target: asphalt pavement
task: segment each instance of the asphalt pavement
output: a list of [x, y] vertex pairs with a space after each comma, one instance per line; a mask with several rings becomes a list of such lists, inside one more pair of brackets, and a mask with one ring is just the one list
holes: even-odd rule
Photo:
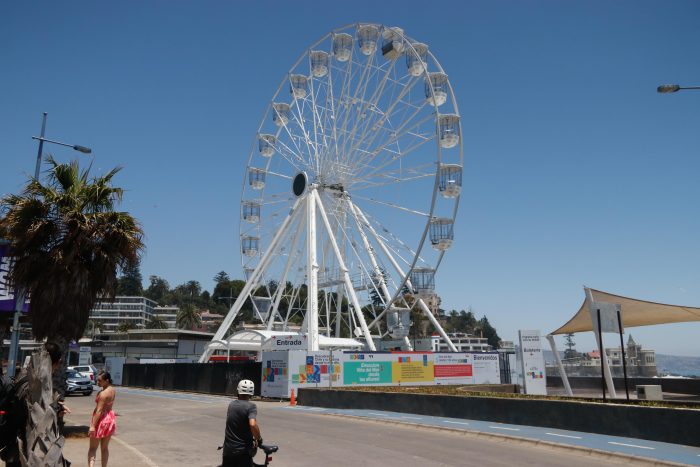
[[[271, 466], [417, 466], [508, 466], [523, 465], [554, 466], [655, 465], [700, 465], [700, 448], [585, 433], [457, 419], [358, 409], [344, 410], [297, 406], [291, 408], [287, 402], [256, 401], [259, 413], [258, 419], [266, 443], [280, 445], [280, 451], [275, 455]], [[216, 466], [222, 455], [217, 449], [222, 443], [228, 397], [130, 388], [118, 388], [115, 406], [118, 428], [110, 446], [110, 466]], [[72, 411], [66, 420], [72, 431], [85, 434], [94, 405], [93, 397], [72, 396], [66, 401]], [[88, 443], [86, 437], [72, 436], [67, 439], [64, 454], [76, 465], [85, 465]]]

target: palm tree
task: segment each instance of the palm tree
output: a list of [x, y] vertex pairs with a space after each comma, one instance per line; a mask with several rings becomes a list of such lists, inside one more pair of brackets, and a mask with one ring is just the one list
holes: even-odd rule
[[136, 325], [131, 321], [122, 321], [116, 326], [116, 331], [121, 333], [125, 333], [130, 330], [135, 329], [136, 329]]
[[186, 329], [190, 330], [197, 327], [201, 327], [201, 317], [192, 304], [186, 302], [182, 307], [177, 314], [176, 319], [176, 324], [179, 329]]
[[153, 315], [149, 320], [146, 325], [146, 329], [167, 329], [167, 324], [161, 317], [157, 315]]
[[[0, 236], [10, 241], [11, 252], [16, 259], [10, 278], [15, 285], [28, 291], [30, 296], [29, 316], [35, 338], [53, 340], [67, 352], [69, 340], [77, 340], [83, 335], [90, 311], [97, 301], [114, 298], [117, 281], [117, 272], [137, 264], [143, 247], [143, 232], [139, 224], [129, 213], [115, 211], [115, 205], [122, 201], [123, 189], [112, 186], [112, 179], [121, 169], [117, 167], [101, 177], [90, 177], [88, 169], [80, 170], [77, 160], [61, 165], [49, 156], [47, 161], [50, 166], [46, 183], [32, 177], [20, 195], [7, 195], [0, 200]], [[65, 391], [65, 372], [63, 368], [57, 373], [63, 378], [58, 388], [62, 395]]]

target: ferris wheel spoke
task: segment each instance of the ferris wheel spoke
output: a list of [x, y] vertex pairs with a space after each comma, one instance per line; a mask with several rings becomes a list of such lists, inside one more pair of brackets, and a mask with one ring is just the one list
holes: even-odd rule
[[[363, 107], [360, 111], [360, 116], [364, 116], [368, 112], [375, 112], [378, 107], [380, 97], [382, 96], [390, 75], [394, 68], [396, 61], [396, 59], [390, 63], [385, 72], [384, 76], [372, 95], [363, 103]], [[370, 125], [372, 118], [364, 118], [365, 121], [363, 123], [365, 131]], [[354, 154], [354, 147], [352, 146], [346, 150], [349, 155]], [[357, 130], [357, 126], [350, 135], [352, 139]], [[360, 140], [361, 142], [364, 138], [364, 136]], [[373, 116], [373, 113], [369, 114]]]
[[[277, 141], [277, 151], [288, 163], [298, 171], [303, 171], [302, 167], [306, 167], [307, 163], [301, 156], [301, 155], [293, 150], [286, 144], [282, 140], [278, 138]], [[296, 159], [301, 165], [300, 167], [294, 159]]]
[[[367, 111], [367, 107], [365, 97], [370, 81], [382, 68], [377, 66], [374, 73], [371, 72], [367, 74], [363, 73], [362, 77], [357, 85], [355, 95], [353, 99], [353, 103], [361, 102], [361, 106], [357, 110], [353, 127], [344, 143], [342, 147], [342, 151], [348, 158], [349, 156], [347, 145], [349, 141], [352, 141], [365, 112]], [[367, 68], [370, 69], [370, 66], [375, 58], [374, 56], [367, 61]], [[361, 88], [362, 90], [359, 98], [357, 97], [357, 93]]]
[[[399, 94], [381, 115], [376, 123], [373, 124], [369, 130], [369, 134], [365, 134], [359, 141], [365, 144], [365, 147], [370, 147], [381, 132], [382, 129], [386, 129], [384, 126], [391, 118], [395, 108], [397, 106], [401, 103], [404, 98], [418, 81], [416, 77], [412, 77], [407, 84], [399, 84], [404, 87]], [[354, 153], [359, 146], [359, 143], [350, 149], [349, 153]], [[391, 131], [390, 127], [388, 130]]]
[[363, 200], [367, 201], [381, 205], [390, 207], [406, 212], [429, 218], [431, 214], [423, 212], [403, 207], [391, 202], [382, 201], [371, 198], [364, 197], [356, 195], [355, 194], [354, 198]]

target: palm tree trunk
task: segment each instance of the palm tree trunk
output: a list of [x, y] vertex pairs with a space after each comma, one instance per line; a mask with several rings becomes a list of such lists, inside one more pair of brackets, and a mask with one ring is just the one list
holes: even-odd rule
[[19, 440], [20, 450], [20, 460], [23, 467], [54, 467], [71, 465], [63, 458], [62, 451], [65, 441], [59, 433], [56, 413], [51, 405], [54, 400], [51, 359], [48, 353], [43, 350], [33, 354], [27, 369], [28, 375], [27, 391], [25, 399], [29, 415], [27, 419], [26, 434], [26, 444]]
[[67, 388], [66, 377], [66, 373], [69, 357], [69, 348], [70, 342], [67, 338], [60, 336], [53, 336], [47, 340], [49, 340], [57, 344], [61, 350], [63, 356], [59, 365], [53, 373], [52, 377], [54, 392], [57, 392], [61, 401], [65, 398]]

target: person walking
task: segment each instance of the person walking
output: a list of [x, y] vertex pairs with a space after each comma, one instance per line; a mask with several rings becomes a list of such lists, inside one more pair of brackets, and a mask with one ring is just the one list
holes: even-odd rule
[[101, 466], [104, 467], [108, 466], [109, 452], [108, 447], [112, 436], [116, 429], [116, 420], [115, 415], [112, 409], [116, 394], [115, 390], [112, 384], [112, 379], [109, 372], [103, 372], [97, 376], [97, 385], [102, 388], [96, 397], [96, 407], [93, 413], [89, 429], [90, 443], [88, 453], [88, 467], [94, 467], [96, 458], [96, 453], [99, 445], [101, 454]]
[[225, 435], [223, 450], [223, 462], [222, 467], [253, 467], [253, 461], [258, 445], [262, 444], [260, 429], [257, 423], [257, 407], [250, 400], [254, 393], [254, 383], [249, 380], [241, 380], [237, 387], [237, 399], [230, 402], [227, 412]]

